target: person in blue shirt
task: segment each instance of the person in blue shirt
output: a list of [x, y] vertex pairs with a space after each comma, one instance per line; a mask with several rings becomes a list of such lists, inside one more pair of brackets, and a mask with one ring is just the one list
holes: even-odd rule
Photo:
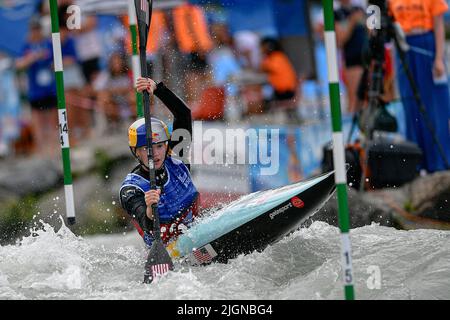
[[348, 107], [347, 111], [353, 113], [358, 111], [357, 89], [362, 77], [364, 70], [364, 52], [368, 50], [369, 36], [365, 22], [366, 16], [363, 8], [354, 4], [349, 0], [339, 0], [340, 6], [334, 13], [336, 24], [336, 35], [337, 45], [342, 49], [344, 66], [343, 73], [344, 80], [347, 92]]
[[16, 85], [15, 76], [15, 69], [13, 65], [13, 59], [0, 50], [0, 158], [5, 157], [11, 154], [13, 150], [13, 144], [20, 135], [20, 116], [21, 108], [18, 89]]
[[28, 99], [31, 107], [33, 122], [33, 135], [36, 151], [45, 156], [53, 157], [58, 149], [57, 141], [57, 114], [56, 109], [57, 105], [56, 88], [53, 67], [53, 54], [51, 41], [44, 36], [41, 26], [39, 18], [33, 18], [30, 23], [30, 28], [28, 40], [23, 50], [23, 55], [16, 62], [16, 68], [27, 70], [28, 82]]
[[[145, 119], [141, 118], [135, 121], [128, 129], [129, 146], [134, 157], [138, 160], [139, 164], [127, 175], [120, 188], [119, 195], [121, 205], [133, 219], [131, 220], [147, 245], [151, 246], [153, 239], [153, 218], [151, 204], [157, 204], [160, 220], [160, 227], [162, 239], [166, 244], [178, 236], [191, 225], [198, 212], [199, 194], [193, 183], [190, 173], [190, 166], [180, 160], [173, 158], [171, 150], [180, 142], [172, 140], [167, 125], [162, 121], [155, 118], [151, 119], [153, 149], [153, 157], [155, 168], [156, 184], [157, 190], [150, 190], [145, 123]], [[183, 101], [161, 82], [157, 84], [150, 78], [137, 78], [137, 91], [147, 90], [162, 101], [174, 115], [173, 131], [184, 129], [187, 134], [183, 137], [189, 145], [192, 132], [192, 123], [190, 110]]]

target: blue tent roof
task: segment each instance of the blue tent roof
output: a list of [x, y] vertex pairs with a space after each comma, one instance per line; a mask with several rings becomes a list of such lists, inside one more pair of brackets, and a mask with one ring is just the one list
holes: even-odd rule
[[28, 32], [28, 26], [30, 18], [36, 12], [37, 7], [41, 0], [17, 0], [13, 1], [4, 1], [0, 9], [0, 51], [2, 51], [13, 56], [17, 56], [21, 54], [22, 49], [25, 43]]
[[247, 0], [243, 1], [231, 0], [189, 0], [190, 3], [201, 5], [217, 5], [223, 7], [227, 12], [227, 21], [230, 27], [232, 33], [242, 30], [250, 30], [255, 31], [263, 35], [277, 35], [281, 36], [300, 35], [304, 35], [308, 33], [308, 28], [305, 9], [306, 0]]

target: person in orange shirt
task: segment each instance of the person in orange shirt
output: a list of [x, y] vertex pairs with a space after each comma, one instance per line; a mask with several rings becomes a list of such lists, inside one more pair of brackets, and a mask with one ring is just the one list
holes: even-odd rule
[[269, 83], [274, 88], [274, 100], [287, 100], [295, 98], [298, 82], [296, 73], [288, 57], [282, 50], [281, 45], [276, 39], [270, 38], [263, 38], [261, 41], [261, 50], [263, 55], [263, 59], [261, 65], [261, 70], [267, 74]]
[[[411, 71], [426, 110], [426, 114], [438, 140], [444, 151], [447, 161], [450, 161], [450, 101], [446, 67], [444, 57], [445, 36], [443, 15], [449, 9], [445, 0], [389, 0], [389, 10], [394, 19], [402, 28], [406, 36], [406, 40], [410, 48], [406, 53], [406, 63]], [[419, 107], [414, 98], [414, 94], [401, 61], [397, 61], [397, 73], [399, 88], [405, 113], [407, 134], [407, 139], [416, 142], [423, 151], [423, 162], [420, 168], [430, 172], [448, 169], [443, 156], [440, 153], [438, 147], [433, 138], [433, 133], [429, 127], [428, 121], [420, 111]]]
[[193, 105], [200, 99], [202, 91], [206, 89], [211, 83], [209, 68], [207, 61], [207, 53], [211, 51], [214, 45], [210, 33], [205, 11], [201, 6], [186, 3], [174, 8], [172, 13], [174, 32], [178, 47], [182, 55], [182, 59], [184, 76], [184, 84], [185, 98], [188, 105]]

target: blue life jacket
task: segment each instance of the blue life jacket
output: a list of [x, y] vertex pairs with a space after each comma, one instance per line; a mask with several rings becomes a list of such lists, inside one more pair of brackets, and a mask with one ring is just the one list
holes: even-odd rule
[[[175, 159], [171, 157], [167, 157], [164, 162], [164, 165], [168, 176], [163, 188], [158, 205], [158, 210], [161, 224], [170, 223], [185, 213], [186, 210], [194, 204], [198, 196], [198, 192], [193, 183], [188, 169], [182, 161]], [[129, 173], [123, 182], [121, 188], [128, 186], [133, 186], [145, 193], [150, 190], [150, 181], [135, 173]], [[192, 213], [189, 218], [192, 218]]]

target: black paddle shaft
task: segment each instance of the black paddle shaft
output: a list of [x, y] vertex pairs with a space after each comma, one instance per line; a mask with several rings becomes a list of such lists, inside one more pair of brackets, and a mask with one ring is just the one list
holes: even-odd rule
[[[140, 57], [141, 75], [143, 78], [147, 78], [148, 74], [146, 58], [146, 51], [148, 35], [151, 19], [151, 15], [152, 1], [144, 0], [135, 0], [138, 24], [139, 38], [139, 51]], [[152, 135], [150, 105], [150, 96], [148, 90], [143, 91], [145, 125], [146, 129], [146, 136], [148, 163], [150, 182], [150, 188], [154, 190], [156, 189], [156, 181], [152, 145], [153, 144]], [[153, 223], [154, 239], [160, 239], [160, 224], [157, 204], [152, 204]], [[147, 8], [142, 8], [143, 5], [148, 7]], [[141, 9], [147, 9], [146, 11]]]
[[[153, 233], [154, 239], [149, 252], [145, 266], [144, 283], [151, 283], [156, 275], [165, 273], [170, 270], [173, 270], [173, 262], [163, 243], [161, 238], [159, 216], [157, 204], [151, 205], [153, 217]], [[141, 66], [141, 76], [147, 78], [148, 73], [146, 59], [146, 48], [149, 29], [151, 20], [152, 6], [152, 0], [134, 0], [138, 25], [139, 37], [140, 64]], [[152, 144], [153, 140], [152, 135], [150, 105], [150, 98], [148, 90], [144, 90], [143, 94], [144, 102], [144, 113], [146, 133], [147, 152], [150, 183], [150, 188], [155, 191], [156, 183]]]

